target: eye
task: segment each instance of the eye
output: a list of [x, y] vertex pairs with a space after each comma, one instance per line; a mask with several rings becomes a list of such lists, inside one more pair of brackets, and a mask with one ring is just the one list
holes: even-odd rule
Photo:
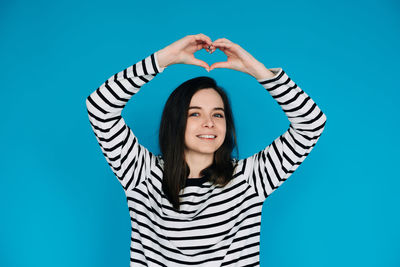
[[[194, 113], [189, 114], [189, 116], [199, 116], [199, 113], [196, 112]], [[214, 114], [214, 116], [216, 116], [220, 118], [224, 118], [223, 114]]]

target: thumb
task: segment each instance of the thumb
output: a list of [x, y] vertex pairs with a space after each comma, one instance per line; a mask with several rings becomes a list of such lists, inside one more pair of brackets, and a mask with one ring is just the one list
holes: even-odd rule
[[219, 68], [229, 68], [229, 63], [227, 62], [217, 62], [213, 64], [210, 67], [210, 72], [212, 69]]
[[192, 65], [196, 65], [204, 68], [208, 71], [210, 70], [210, 66], [205, 62], [201, 60], [195, 58], [195, 60], [194, 58], [191, 62]]

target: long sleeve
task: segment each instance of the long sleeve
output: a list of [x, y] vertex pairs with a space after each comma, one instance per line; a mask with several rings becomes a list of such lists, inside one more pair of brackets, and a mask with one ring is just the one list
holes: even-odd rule
[[265, 199], [285, 181], [298, 167], [308, 155], [315, 145], [324, 129], [326, 121], [326, 116], [311, 98], [289, 78], [282, 68], [271, 68], [270, 70], [275, 73], [274, 77], [262, 80], [257, 80], [271, 95], [278, 103], [290, 121], [289, 129], [276, 139], [264, 149], [240, 162], [245, 166], [248, 183], [253, 186], [258, 195]]
[[139, 143], [137, 138], [121, 116], [121, 112], [131, 97], [139, 91], [142, 86], [150, 81], [159, 73], [163, 72], [164, 68], [160, 68], [157, 57], [157, 53], [154, 53], [135, 64], [114, 75], [87, 97], [86, 103], [89, 120], [97, 140], [106, 159], [112, 170], [125, 190], [134, 188], [146, 178], [150, 168], [151, 159], [155, 156]]

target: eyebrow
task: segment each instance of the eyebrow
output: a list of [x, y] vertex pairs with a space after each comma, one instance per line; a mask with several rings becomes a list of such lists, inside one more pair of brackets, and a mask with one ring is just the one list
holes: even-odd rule
[[[188, 108], [188, 110], [193, 109], [203, 109], [201, 107], [197, 106], [192, 106]], [[212, 109], [215, 110], [220, 110], [224, 111], [224, 108], [220, 107], [216, 107]]]

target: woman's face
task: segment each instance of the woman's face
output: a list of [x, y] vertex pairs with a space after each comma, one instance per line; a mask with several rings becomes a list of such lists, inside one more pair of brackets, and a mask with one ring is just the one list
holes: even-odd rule
[[[213, 156], [215, 151], [223, 144], [226, 132], [226, 124], [223, 101], [220, 95], [212, 88], [198, 90], [193, 96], [189, 106], [187, 123], [185, 133], [185, 153], [189, 153], [193, 155], [197, 154]], [[202, 135], [213, 135], [211, 136], [207, 136], [199, 137]]]

